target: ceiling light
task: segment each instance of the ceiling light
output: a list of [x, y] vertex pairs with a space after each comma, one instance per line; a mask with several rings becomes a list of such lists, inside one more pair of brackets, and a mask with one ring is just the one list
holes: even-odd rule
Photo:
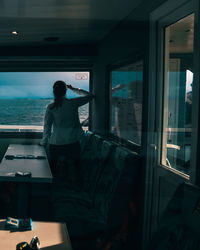
[[15, 31], [10, 32], [14, 35], [18, 35], [18, 33], [19, 32]]

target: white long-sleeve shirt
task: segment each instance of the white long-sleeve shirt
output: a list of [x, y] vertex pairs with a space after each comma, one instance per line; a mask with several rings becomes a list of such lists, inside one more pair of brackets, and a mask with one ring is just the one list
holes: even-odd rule
[[40, 143], [41, 145], [45, 145], [48, 143], [56, 145], [60, 145], [69, 144], [79, 141], [80, 138], [83, 133], [83, 130], [80, 123], [78, 112], [78, 108], [88, 102], [93, 98], [93, 94], [88, 94], [87, 96], [69, 99], [63, 98], [63, 102], [61, 107], [51, 109], [53, 103], [48, 105], [46, 111], [44, 121], [44, 126], [43, 137]]

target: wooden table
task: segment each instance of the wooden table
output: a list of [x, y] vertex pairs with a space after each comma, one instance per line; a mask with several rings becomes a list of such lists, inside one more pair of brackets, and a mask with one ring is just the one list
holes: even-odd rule
[[72, 250], [71, 244], [66, 225], [64, 223], [44, 222], [39, 222], [33, 221], [33, 228], [31, 231], [19, 232], [10, 232], [9, 230], [5, 230], [4, 228], [5, 224], [5, 220], [0, 220], [0, 243], [1, 249], [14, 250], [16, 249], [16, 245], [19, 243], [24, 241], [30, 243], [31, 239], [35, 236], [39, 236], [38, 237], [40, 241], [40, 246], [42, 250]]
[[[44, 147], [38, 145], [30, 144], [32, 145], [20, 144], [10, 144], [0, 165], [0, 181], [18, 182], [18, 202], [17, 200], [18, 206], [18, 217], [28, 217], [28, 208], [29, 186], [30, 183], [52, 183], [52, 176], [48, 161]], [[7, 155], [12, 155], [17, 156], [21, 155], [26, 157], [29, 155], [40, 156], [44, 156], [46, 159], [17, 159], [9, 160], [4, 157]], [[31, 172], [31, 177], [16, 177], [15, 174], [17, 171], [24, 172]]]

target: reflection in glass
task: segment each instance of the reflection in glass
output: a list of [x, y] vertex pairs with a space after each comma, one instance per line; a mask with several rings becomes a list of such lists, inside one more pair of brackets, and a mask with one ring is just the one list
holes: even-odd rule
[[162, 162], [162, 164], [168, 167], [173, 168], [186, 174], [189, 173], [191, 142], [192, 122], [191, 118], [192, 116], [192, 93], [193, 71], [193, 45], [194, 23], [194, 15], [192, 14], [165, 28], [165, 42], [164, 87], [163, 133]]
[[111, 72], [111, 97], [110, 101], [111, 105], [111, 116], [110, 120], [111, 126], [111, 133], [118, 137], [134, 143], [140, 145], [141, 143], [141, 136], [142, 114], [142, 99], [143, 77], [143, 65], [141, 61], [136, 63], [132, 64], [122, 67], [116, 69]]

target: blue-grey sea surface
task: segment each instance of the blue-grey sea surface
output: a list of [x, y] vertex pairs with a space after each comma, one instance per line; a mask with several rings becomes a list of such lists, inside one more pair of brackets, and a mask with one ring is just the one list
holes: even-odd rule
[[[48, 104], [53, 102], [53, 100], [51, 99], [12, 99], [6, 100], [2, 99], [1, 101], [0, 99], [0, 125], [27, 125], [42, 126], [44, 123], [44, 116], [46, 108]], [[88, 104], [85, 105], [79, 108], [79, 114], [80, 120], [81, 122], [87, 118], [88, 116]]]

